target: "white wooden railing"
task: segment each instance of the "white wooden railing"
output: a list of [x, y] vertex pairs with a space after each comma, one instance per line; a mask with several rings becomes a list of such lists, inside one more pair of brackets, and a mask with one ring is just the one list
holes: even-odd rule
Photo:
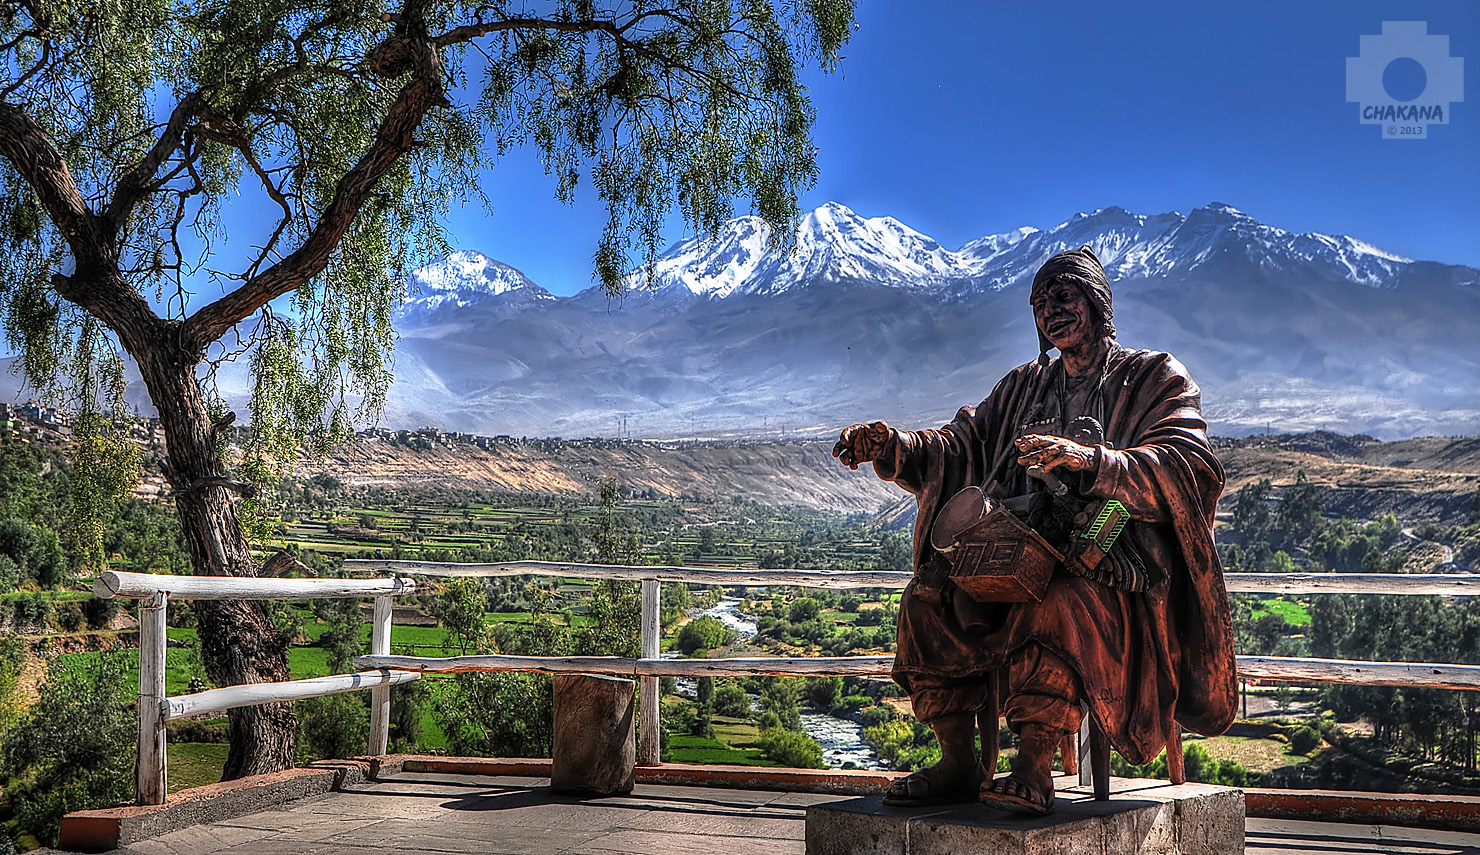
[[[664, 676], [743, 676], [888, 675], [893, 656], [767, 657], [669, 660], [659, 659], [661, 582], [738, 586], [787, 586], [835, 589], [904, 588], [913, 574], [891, 571], [734, 570], [682, 567], [645, 567], [529, 561], [494, 564], [452, 564], [408, 561], [348, 560], [347, 571], [387, 574], [364, 579], [297, 579], [175, 576], [108, 571], [93, 584], [96, 596], [139, 599], [140, 651], [138, 803], [163, 804], [167, 786], [165, 723], [175, 719], [221, 712], [231, 708], [313, 697], [368, 688], [372, 690], [369, 754], [384, 754], [388, 745], [390, 686], [431, 673], [490, 671], [609, 674], [636, 677], [642, 682], [638, 761], [643, 764], [659, 763], [658, 680]], [[393, 597], [416, 591], [416, 582], [399, 574], [439, 577], [486, 577], [528, 575], [640, 581], [641, 585], [641, 657], [582, 656], [558, 657], [488, 655], [448, 657], [391, 656], [389, 651]], [[356, 673], [292, 681], [224, 687], [189, 695], [165, 696], [165, 606], [169, 599], [289, 599], [374, 597], [370, 655], [354, 658]], [[1305, 658], [1239, 656], [1240, 676], [1277, 680], [1480, 690], [1480, 666], [1434, 663], [1385, 663]], [[1229, 592], [1299, 594], [1333, 593], [1464, 596], [1480, 593], [1480, 574], [1232, 574], [1224, 575]]]

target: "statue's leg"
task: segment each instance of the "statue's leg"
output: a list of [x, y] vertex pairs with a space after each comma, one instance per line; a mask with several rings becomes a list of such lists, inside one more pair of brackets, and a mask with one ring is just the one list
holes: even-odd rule
[[938, 763], [897, 780], [885, 792], [884, 803], [897, 806], [913, 806], [976, 801], [984, 774], [977, 751], [976, 718], [986, 690], [981, 684], [973, 683], [914, 690], [911, 695], [916, 717], [931, 727], [941, 748], [942, 758]]
[[1009, 726], [1019, 735], [1019, 750], [1010, 776], [984, 783], [980, 796], [983, 803], [1000, 808], [1038, 814], [1051, 812], [1053, 802], [1052, 761], [1066, 735], [1079, 729], [1082, 714], [1079, 703], [1080, 690], [1077, 677], [1061, 658], [1036, 643], [1030, 643], [1010, 657], [1008, 669], [1008, 693], [1003, 707]]

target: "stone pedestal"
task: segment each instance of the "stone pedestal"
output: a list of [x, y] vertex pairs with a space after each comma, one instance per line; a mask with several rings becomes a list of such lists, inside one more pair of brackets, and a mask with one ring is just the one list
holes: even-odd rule
[[631, 680], [596, 675], [560, 674], [553, 677], [554, 709], [551, 785], [556, 792], [598, 796], [631, 793], [635, 783], [636, 742], [635, 737], [635, 683]]
[[877, 796], [813, 805], [806, 810], [806, 855], [958, 855], [965, 853], [1023, 855], [1241, 855], [1244, 851], [1244, 798], [1240, 790], [1193, 783], [1178, 785], [1150, 779], [1111, 779], [1111, 799], [1095, 802], [1088, 788], [1077, 787], [1077, 779], [1057, 778], [1059, 787], [1053, 815], [1033, 817], [991, 809], [978, 804], [954, 805], [904, 809], [885, 807]]

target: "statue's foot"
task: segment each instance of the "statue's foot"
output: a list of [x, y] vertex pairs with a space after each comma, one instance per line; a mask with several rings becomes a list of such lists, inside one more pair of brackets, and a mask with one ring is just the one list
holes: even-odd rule
[[1041, 816], [1052, 813], [1055, 795], [1051, 779], [1046, 787], [1036, 786], [1015, 775], [985, 781], [980, 788], [979, 799], [982, 804], [998, 809]]
[[900, 807], [909, 807], [972, 802], [976, 800], [985, 775], [983, 767], [978, 763], [963, 774], [941, 768], [944, 764], [937, 764], [918, 771], [896, 780], [889, 786], [883, 798], [884, 805]]

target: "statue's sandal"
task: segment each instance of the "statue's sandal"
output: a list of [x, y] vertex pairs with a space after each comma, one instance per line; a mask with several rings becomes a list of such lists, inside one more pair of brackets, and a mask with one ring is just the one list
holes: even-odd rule
[[891, 783], [882, 800], [885, 805], [896, 807], [916, 807], [946, 804], [969, 803], [978, 799], [981, 786], [986, 778], [984, 768], [979, 764], [963, 784], [945, 789], [928, 776], [928, 769], [915, 772]]
[[1052, 813], [1055, 795], [1051, 785], [1045, 793], [1017, 778], [1009, 777], [984, 781], [980, 787], [979, 801], [986, 806], [1008, 811], [1043, 816]]

